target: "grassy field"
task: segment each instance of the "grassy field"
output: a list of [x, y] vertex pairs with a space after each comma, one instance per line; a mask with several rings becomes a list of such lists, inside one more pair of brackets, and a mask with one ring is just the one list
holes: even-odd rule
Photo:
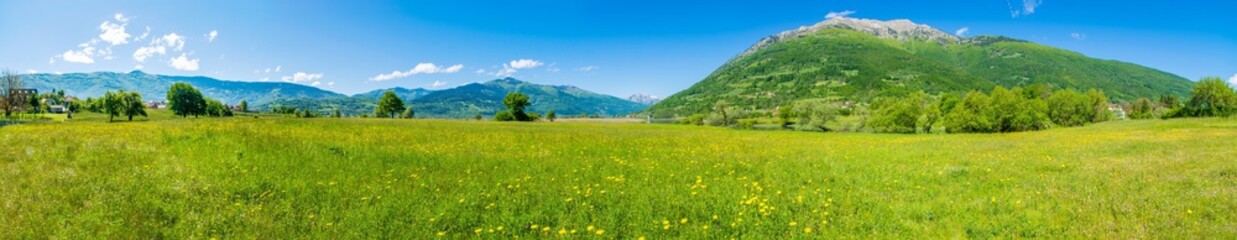
[[1027, 133], [979, 135], [908, 135], [745, 131], [693, 126], [599, 123], [505, 123], [470, 121], [282, 118], [176, 119], [160, 112], [148, 121], [108, 123], [89, 120], [0, 127], [0, 238], [187, 238], [191, 239], [346, 238], [603, 238], [607, 239], [724, 238], [758, 239], [807, 238], [1237, 238], [1237, 119], [1123, 121]]

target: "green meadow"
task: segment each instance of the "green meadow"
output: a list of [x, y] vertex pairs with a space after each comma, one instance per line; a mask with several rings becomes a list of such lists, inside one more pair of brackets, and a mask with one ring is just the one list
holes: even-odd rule
[[481, 121], [253, 117], [182, 119], [154, 109], [149, 120], [109, 123], [99, 115], [84, 114], [74, 120], [0, 126], [0, 238], [206, 239], [339, 238], [457, 239], [558, 238], [635, 239], [924, 238], [1095, 238], [1118, 239], [1165, 238], [1237, 238], [1237, 128], [1237, 121], [1231, 118], [1113, 121], [1081, 127], [1006, 134], [929, 134], [915, 135], [734, 130], [723, 128], [623, 123], [505, 123]]

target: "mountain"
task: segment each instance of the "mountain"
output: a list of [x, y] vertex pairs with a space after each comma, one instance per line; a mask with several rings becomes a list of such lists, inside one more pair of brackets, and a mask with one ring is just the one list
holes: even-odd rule
[[647, 111], [661, 115], [682, 115], [706, 112], [721, 99], [736, 107], [767, 111], [797, 99], [823, 98], [841, 101], [866, 101], [883, 96], [899, 96], [920, 90], [930, 93], [990, 90], [997, 85], [1011, 87], [1043, 84], [1058, 88], [1103, 89], [1111, 99], [1121, 100], [1168, 95], [1185, 96], [1192, 83], [1182, 77], [1138, 65], [1116, 61], [1095, 59], [1070, 51], [1001, 36], [958, 37], [925, 25], [916, 24], [907, 20], [882, 21], [846, 18], [834, 18], [817, 24], [783, 32], [763, 39], [724, 64], [700, 82], [650, 107]]
[[489, 116], [506, 108], [502, 103], [503, 98], [510, 92], [518, 92], [529, 96], [531, 102], [530, 111], [542, 113], [553, 109], [559, 116], [589, 114], [612, 115], [622, 115], [642, 111], [647, 106], [612, 96], [595, 93], [572, 86], [555, 86], [534, 84], [511, 78], [504, 78], [482, 83], [473, 83], [450, 89], [434, 91], [412, 101], [418, 114], [434, 117], [467, 118], [479, 114]]
[[662, 98], [655, 96], [643, 94], [635, 94], [628, 97], [627, 100], [638, 103], [648, 105], [652, 105], [662, 100]]
[[228, 104], [237, 104], [244, 99], [251, 105], [259, 105], [269, 103], [279, 99], [302, 98], [329, 99], [348, 97], [344, 95], [298, 84], [275, 82], [253, 82], [229, 81], [197, 76], [172, 76], [149, 74], [139, 71], [126, 73], [103, 72], [55, 74], [26, 74], [22, 76], [28, 88], [34, 88], [41, 91], [64, 90], [66, 94], [82, 98], [102, 96], [108, 90], [119, 90], [135, 91], [141, 94], [146, 101], [165, 101], [166, 92], [172, 84], [179, 82], [189, 83], [197, 88], [206, 96]]
[[267, 109], [277, 106], [287, 106], [312, 110], [324, 114], [329, 113], [338, 107], [344, 114], [352, 115], [371, 114], [383, 92], [389, 90], [394, 91], [406, 102], [411, 102], [417, 117], [444, 118], [471, 118], [478, 114], [489, 116], [507, 108], [501, 102], [509, 92], [518, 92], [528, 95], [532, 104], [528, 111], [543, 113], [551, 109], [561, 116], [586, 114], [603, 115], [623, 115], [640, 111], [648, 106], [615, 97], [591, 92], [572, 86], [559, 86], [541, 85], [525, 82], [512, 78], [504, 78], [482, 83], [473, 83], [449, 89], [435, 90], [394, 88], [395, 89], [382, 89], [354, 95], [352, 97], [323, 99], [303, 98], [280, 99], [269, 104], [258, 106], [258, 109]]
[[351, 96], [354, 98], [379, 99], [386, 91], [393, 91], [396, 95], [402, 99], [406, 100], [410, 100], [419, 98], [428, 94], [433, 91], [422, 88], [410, 89], [399, 87], [394, 88], [386, 89], [380, 89], [358, 94]]

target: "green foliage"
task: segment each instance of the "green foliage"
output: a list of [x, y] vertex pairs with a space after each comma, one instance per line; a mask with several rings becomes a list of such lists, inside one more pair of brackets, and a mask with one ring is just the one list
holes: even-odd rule
[[1048, 117], [1057, 125], [1067, 127], [1081, 126], [1091, 122], [1095, 109], [1091, 107], [1089, 97], [1072, 89], [1065, 89], [1055, 92], [1048, 100]]
[[1047, 129], [1051, 125], [1051, 121], [1047, 113], [1047, 103], [1037, 94], [1023, 94], [1023, 90], [1019, 88], [1015, 88], [1010, 91], [998, 86], [992, 91], [991, 102], [993, 109], [991, 118], [993, 122], [995, 131], [1000, 132], [1008, 132], [1027, 131]]
[[962, 98], [945, 117], [943, 124], [947, 132], [954, 133], [987, 133], [996, 131], [996, 125], [992, 119], [993, 111], [991, 101], [987, 94], [977, 91], [971, 91]]
[[1093, 114], [1090, 119], [1091, 122], [1101, 122], [1109, 120], [1112, 118], [1112, 113], [1108, 109], [1110, 103], [1104, 91], [1095, 89], [1091, 89], [1087, 91], [1087, 95]]
[[389, 91], [384, 92], [382, 96], [379, 100], [374, 112], [375, 116], [383, 118], [396, 118], [398, 114], [406, 110], [404, 103], [393, 91], [387, 90]]
[[868, 121], [868, 125], [878, 132], [907, 133], [915, 133], [922, 122], [920, 117], [925, 114], [928, 101], [928, 96], [921, 92], [916, 92], [904, 98], [884, 98], [873, 105], [874, 110], [872, 116]]
[[206, 99], [201, 92], [187, 83], [179, 82], [171, 85], [170, 89], [166, 92], [167, 96], [168, 106], [175, 114], [184, 117], [191, 115], [196, 117], [207, 113]]
[[509, 110], [505, 110], [499, 112], [495, 114], [494, 119], [496, 121], [517, 121], [518, 119]]
[[483, 119], [483, 116], [479, 113], [474, 116], [474, 120], [475, 120], [479, 121]]
[[704, 114], [695, 114], [679, 119], [678, 122], [679, 124], [690, 125], [695, 125], [699, 126], [704, 125], [704, 120], [707, 116]]
[[1140, 98], [1130, 105], [1130, 109], [1129, 118], [1134, 119], [1147, 119], [1154, 118], [1154, 103], [1150, 100], [1146, 98]]
[[1196, 83], [1192, 91], [1190, 98], [1181, 109], [1176, 112], [1175, 116], [1180, 117], [1201, 117], [1228, 116], [1237, 114], [1237, 93], [1231, 88], [1220, 78], [1209, 77], [1203, 79]]
[[249, 103], [245, 100], [242, 100], [239, 104], [237, 109], [243, 113], [244, 113], [249, 111], [248, 104]]
[[108, 116], [108, 121], [111, 122], [116, 116], [126, 116], [130, 122], [134, 116], [140, 116], [147, 117], [145, 106], [140, 94], [136, 92], [127, 92], [123, 90], [107, 91], [100, 100], [100, 110]]
[[[511, 115], [512, 118], [517, 121], [533, 121], [525, 111], [526, 109], [531, 103], [528, 96], [517, 92], [507, 93], [503, 100], [503, 105], [507, 107], [506, 112]], [[498, 120], [497, 115], [495, 120]]]
[[795, 126], [800, 129], [807, 129], [825, 131], [831, 131], [826, 125], [838, 119], [838, 107], [833, 103], [824, 99], [808, 99], [806, 100], [800, 100], [793, 103], [790, 112], [795, 118]]
[[407, 107], [401, 115], [401, 118], [407, 119], [411, 119], [415, 117], [415, 113], [412, 107]]
[[233, 112], [225, 105], [217, 100], [211, 99], [207, 99], [205, 115], [213, 117], [226, 117], [233, 116]]
[[[339, 108], [335, 108], [333, 112], [331, 117], [336, 118], [342, 118], [343, 116]], [[409, 109], [411, 109], [410, 107]]]
[[555, 111], [553, 110], [549, 110], [546, 114], [546, 120], [553, 122], [555, 121], [557, 117]]

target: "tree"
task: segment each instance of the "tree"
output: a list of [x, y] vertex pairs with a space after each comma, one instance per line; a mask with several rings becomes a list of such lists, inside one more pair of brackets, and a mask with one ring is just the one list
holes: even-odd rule
[[109, 91], [101, 98], [102, 102], [102, 109], [103, 113], [107, 115], [109, 122], [113, 121], [114, 117], [119, 116], [124, 110], [125, 104], [123, 95], [125, 95], [124, 91], [122, 90], [118, 92]]
[[[508, 108], [507, 111], [516, 121], [531, 121], [525, 110], [531, 103], [528, 96], [518, 92], [514, 92], [506, 95], [502, 103]], [[498, 115], [494, 119], [499, 120]]]
[[37, 94], [29, 94], [26, 100], [27, 102], [26, 106], [28, 114], [29, 113], [39, 113], [42, 107], [41, 105], [40, 98]]
[[1046, 129], [1051, 121], [1047, 115], [1047, 103], [1040, 99], [1038, 94], [1024, 94], [1022, 89], [1018, 88], [1007, 90], [999, 86], [993, 90], [991, 97], [991, 102], [993, 109], [991, 118], [993, 121], [994, 130], [998, 132], [1009, 132], [1024, 131]]
[[830, 130], [826, 125], [831, 122], [836, 120], [839, 111], [837, 107], [832, 103], [824, 99], [810, 99], [797, 101], [792, 104], [791, 115], [795, 116], [795, 125], [801, 129], [814, 129], [828, 132]]
[[380, 97], [377, 108], [375, 110], [375, 116], [383, 118], [394, 118], [400, 113], [405, 111], [406, 109], [402, 100], [396, 95], [394, 91], [388, 90]]
[[1164, 95], [1159, 98], [1159, 103], [1162, 107], [1171, 109], [1176, 108], [1180, 105], [1179, 100], [1177, 96], [1169, 95]]
[[1090, 106], [1090, 101], [1086, 95], [1072, 89], [1063, 89], [1055, 92], [1048, 100], [1048, 116], [1052, 122], [1060, 126], [1070, 127], [1077, 126], [1081, 126], [1091, 122], [1092, 111], [1095, 111]]
[[342, 118], [342, 115], [340, 109], [337, 107], [336, 107], [333, 112], [332, 117], [335, 118]]
[[1091, 108], [1092, 108], [1090, 122], [1095, 123], [1109, 120], [1113, 114], [1108, 110], [1109, 101], [1105, 94], [1102, 90], [1090, 89], [1087, 93]]
[[924, 116], [920, 125], [924, 133], [931, 133], [933, 127], [944, 118], [945, 114], [949, 113], [960, 100], [960, 96], [955, 93], [944, 93], [929, 105], [924, 109]]
[[1152, 101], [1146, 98], [1140, 98], [1130, 105], [1130, 109], [1129, 118], [1134, 119], [1148, 119], [1154, 117], [1153, 112], [1154, 107]]
[[0, 102], [4, 109], [4, 113], [6, 118], [11, 116], [11, 113], [17, 109], [23, 108], [27, 102], [26, 99], [22, 99], [21, 94], [16, 94], [16, 91], [23, 89], [25, 86], [22, 78], [11, 71], [5, 70], [0, 77], [0, 93], [4, 98], [0, 98]]
[[238, 110], [243, 113], [248, 112], [248, 104], [246, 100], [242, 100], [239, 104], [238, 106]]
[[474, 116], [474, 120], [481, 121], [483, 118], [483, 116], [479, 113], [478, 113]]
[[140, 93], [136, 92], [128, 92], [120, 91], [116, 96], [122, 98], [121, 103], [122, 114], [128, 117], [128, 121], [132, 121], [134, 116], [141, 115], [139, 116], [147, 117], [148, 116], [145, 110], [145, 105], [141, 97]]
[[206, 114], [207, 103], [205, 98], [198, 89], [186, 83], [180, 82], [172, 85], [167, 93], [167, 98], [169, 106], [173, 113], [180, 116], [185, 117], [192, 115], [196, 117], [202, 115]]
[[917, 126], [923, 113], [927, 95], [921, 92], [916, 92], [904, 98], [887, 98], [879, 101], [874, 106], [876, 108], [871, 119], [869, 119], [868, 124], [880, 132], [907, 133], [913, 133], [917, 130]]
[[548, 110], [545, 117], [548, 121], [553, 122], [554, 122], [556, 118], [556, 113], [552, 110]]
[[401, 118], [410, 119], [414, 118], [414, 115], [415, 113], [412, 107], [407, 107], [403, 113], [401, 114]]
[[943, 124], [946, 128], [946, 131], [952, 133], [979, 133], [994, 132], [994, 125], [991, 116], [992, 107], [990, 98], [986, 94], [976, 91], [971, 91], [964, 96], [961, 100], [945, 117]]
[[1200, 117], [1227, 116], [1237, 114], [1237, 93], [1225, 83], [1221, 78], [1209, 77], [1203, 79], [1195, 84], [1191, 94], [1190, 98], [1180, 110], [1174, 115], [1178, 117]]
[[504, 110], [496, 113], [494, 117], [495, 122], [496, 121], [517, 121], [516, 117], [509, 111], [511, 110]]
[[225, 105], [221, 102], [213, 99], [206, 99], [207, 104], [206, 111], [206, 115], [214, 117], [219, 117], [232, 116], [233, 114], [231, 110]]

